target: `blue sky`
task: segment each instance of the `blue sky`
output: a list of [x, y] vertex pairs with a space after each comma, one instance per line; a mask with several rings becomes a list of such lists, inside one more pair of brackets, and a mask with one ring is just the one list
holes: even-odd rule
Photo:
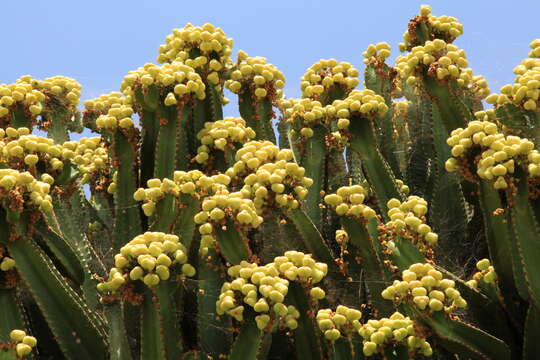
[[[162, 1], [116, 0], [102, 1], [28, 0], [24, 1], [2, 1], [1, 9], [2, 56], [0, 70], [0, 83], [10, 83], [26, 73], [38, 78], [59, 75], [74, 77], [83, 85], [83, 99], [93, 98], [106, 92], [117, 91], [122, 78], [127, 72], [148, 62], [155, 62], [158, 47], [174, 27], [182, 27], [188, 22], [199, 25], [209, 22], [224, 29], [227, 35], [234, 39], [234, 59], [241, 48], [252, 56], [265, 56], [285, 74], [287, 81], [285, 91], [289, 97], [299, 96], [299, 80], [308, 66], [322, 58], [335, 58], [341, 61], [348, 61], [363, 70], [361, 54], [370, 43], [386, 41], [393, 45], [392, 60], [398, 53], [397, 47], [409, 19], [418, 13], [420, 4], [432, 5], [434, 15], [449, 15], [457, 17], [464, 25], [464, 35], [455, 42], [465, 50], [474, 73], [485, 75], [492, 91], [513, 80], [512, 68], [528, 53], [528, 43], [535, 38], [540, 38], [540, 1], [482, 1], [478, 0], [430, 1], [397, 0], [393, 1], [309, 1], [305, 0], [237, 1]], [[236, 99], [232, 98], [225, 114], [235, 114]]]

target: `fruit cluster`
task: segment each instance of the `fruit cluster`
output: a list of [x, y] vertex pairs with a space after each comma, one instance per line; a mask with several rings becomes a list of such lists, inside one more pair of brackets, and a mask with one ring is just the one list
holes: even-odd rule
[[199, 198], [208, 194], [214, 194], [221, 191], [226, 191], [226, 187], [231, 181], [227, 175], [221, 174], [214, 175], [209, 177], [205, 175], [199, 170], [193, 170], [188, 172], [182, 171], [175, 171], [173, 175], [173, 180], [166, 178], [162, 180], [156, 178], [147, 180], [147, 188], [141, 188], [137, 189], [133, 196], [136, 201], [144, 201], [142, 208], [145, 215], [149, 217], [153, 215], [157, 204], [165, 195], [170, 194], [178, 198], [183, 194], [190, 195]]
[[479, 280], [489, 284], [495, 284], [497, 277], [494, 267], [491, 264], [489, 259], [482, 259], [477, 262], [476, 266], [479, 271], [474, 274], [472, 280], [467, 281], [467, 285], [477, 290]]
[[424, 356], [431, 356], [433, 352], [430, 344], [422, 337], [418, 336], [414, 327], [414, 321], [397, 311], [388, 318], [377, 319], [371, 319], [361, 326], [358, 332], [363, 339], [363, 352], [365, 356], [371, 356], [377, 353], [383, 352], [388, 345], [398, 345], [402, 343], [406, 344], [410, 355], [418, 352]]
[[16, 343], [15, 348], [16, 353], [19, 358], [23, 358], [31, 353], [32, 349], [37, 346], [37, 339], [34, 337], [29, 335], [24, 331], [15, 329], [10, 332], [10, 338]]
[[377, 61], [383, 61], [391, 55], [391, 46], [386, 42], [381, 42], [376, 44], [370, 44], [367, 48], [362, 54], [364, 58], [364, 63], [368, 64], [367, 63], [374, 59]]
[[263, 218], [258, 215], [254, 204], [251, 199], [244, 198], [242, 192], [236, 192], [230, 193], [224, 189], [214, 195], [205, 197], [201, 205], [201, 211], [194, 216], [195, 223], [199, 225], [199, 233], [201, 234], [200, 251], [203, 255], [207, 253], [209, 247], [215, 244], [215, 228], [222, 228], [226, 223], [229, 218], [239, 227], [246, 230], [258, 227], [263, 222]]
[[141, 89], [143, 93], [150, 87], [157, 88], [165, 96], [163, 101], [166, 106], [172, 106], [183, 100], [186, 95], [192, 95], [201, 100], [206, 96], [205, 92], [206, 86], [203, 82], [201, 77], [192, 67], [180, 62], [172, 62], [160, 66], [149, 63], [135, 70], [128, 72], [121, 85], [121, 90], [126, 96], [130, 96], [133, 100], [136, 90]]
[[462, 71], [466, 68], [468, 64], [464, 50], [460, 50], [457, 46], [447, 43], [439, 38], [432, 41], [428, 41], [422, 46], [416, 46], [411, 49], [411, 52], [404, 56], [399, 56], [396, 60], [396, 67], [401, 78], [405, 80], [410, 85], [414, 85], [417, 81], [417, 77], [422, 75], [425, 72], [431, 76], [441, 80], [456, 80], [461, 78], [463, 81], [463, 86], [468, 86], [471, 79], [461, 76]]
[[[474, 146], [480, 147], [482, 151], [481, 156], [477, 163], [477, 169], [476, 173], [481, 179], [491, 180], [496, 179], [493, 185], [495, 189], [504, 189], [508, 187], [506, 176], [514, 173], [516, 162], [525, 164], [528, 168], [529, 172], [531, 176], [540, 176], [540, 154], [534, 148], [534, 143], [526, 139], [515, 136], [506, 136], [500, 133], [496, 124], [489, 121], [470, 121], [465, 129], [461, 128], [455, 129], [447, 140], [448, 145], [452, 147], [451, 152], [452, 158], [448, 159], [445, 165], [447, 171], [455, 171], [460, 169], [461, 165], [466, 163], [465, 157], [467, 156], [469, 150]], [[488, 116], [479, 112], [478, 116]]]
[[249, 57], [245, 52], [241, 51], [238, 54], [238, 60], [233, 71], [231, 73], [231, 79], [226, 81], [225, 85], [227, 89], [236, 94], [241, 94], [247, 91], [252, 91], [256, 100], [262, 99], [267, 97], [274, 101], [280, 100], [283, 96], [282, 90], [285, 84], [285, 78], [282, 72], [275, 66], [267, 62], [267, 59], [263, 57]]
[[46, 97], [44, 93], [33, 86], [34, 81], [28, 74], [20, 78], [13, 84], [0, 84], [0, 119], [6, 117], [15, 107], [22, 107], [27, 115], [33, 118], [41, 113], [43, 108], [42, 103], [45, 101]]
[[400, 51], [402, 52], [416, 45], [422, 45], [417, 41], [415, 33], [417, 28], [423, 23], [427, 26], [429, 34], [425, 34], [432, 37], [431, 38], [442, 39], [450, 43], [456, 39], [459, 36], [463, 34], [463, 26], [455, 17], [445, 16], [436, 17], [432, 15], [430, 5], [421, 5], [420, 10], [420, 15], [416, 17], [411, 21], [414, 25], [409, 24], [409, 29], [403, 35], [404, 42], [399, 44]]
[[184, 245], [180, 241], [179, 237], [175, 235], [158, 232], [147, 232], [135, 237], [120, 249], [120, 253], [115, 255], [114, 259], [115, 267], [110, 269], [108, 280], [98, 284], [97, 288], [100, 293], [113, 293], [129, 281], [143, 281], [146, 286], [151, 287], [155, 287], [162, 281], [168, 280], [176, 267], [179, 267], [182, 275], [189, 277], [193, 277], [196, 272], [195, 268], [191, 265], [187, 263], [187, 251]]
[[14, 169], [36, 171], [36, 164], [41, 160], [44, 164], [48, 165], [48, 169], [51, 173], [62, 170], [64, 164], [61, 158], [66, 158], [65, 153], [66, 150], [60, 145], [55, 144], [52, 139], [37, 136], [30, 134], [29, 128], [21, 128], [17, 129], [9, 127], [5, 129], [0, 129], [0, 162], [7, 164]]
[[[516, 77], [513, 84], [504, 85], [500, 90], [501, 94], [491, 94], [485, 99], [489, 104], [502, 105], [509, 103], [519, 106], [526, 110], [536, 110], [540, 105], [539, 96], [540, 98], [540, 58], [526, 58], [514, 70]], [[535, 49], [540, 49], [539, 47]]]
[[268, 207], [275, 204], [280, 208], [297, 209], [300, 205], [300, 201], [306, 197], [308, 192], [308, 188], [313, 184], [313, 180], [304, 176], [306, 170], [296, 163], [283, 159], [275, 162], [267, 163], [261, 165], [257, 167], [255, 172], [248, 175], [244, 178], [244, 185], [241, 190], [244, 197], [252, 199], [259, 213]]
[[101, 137], [88, 138], [84, 137], [77, 141], [65, 142], [62, 146], [64, 150], [62, 154], [63, 159], [69, 159], [75, 164], [82, 175], [81, 180], [83, 184], [95, 184], [95, 180], [101, 175], [104, 177], [108, 177], [110, 163], [109, 159], [108, 150], [103, 142]]
[[49, 194], [50, 188], [50, 184], [36, 180], [32, 174], [28, 172], [22, 172], [12, 169], [0, 169], [0, 197], [1, 203], [5, 208], [19, 213], [23, 211], [26, 203], [37, 207], [44, 212], [48, 212], [52, 210], [52, 199]]
[[[327, 120], [326, 111], [326, 107], [324, 107], [320, 101], [305, 98], [301, 99], [289, 99], [281, 101], [280, 105], [288, 122], [293, 123], [294, 127], [299, 129], [300, 135], [306, 139], [312, 137], [314, 133], [313, 128], [320, 124], [325, 125]], [[293, 128], [293, 135], [295, 130]]]
[[16, 265], [15, 260], [14, 260], [5, 254], [6, 250], [7, 249], [0, 247], [0, 271], [4, 271], [4, 272], [12, 270], [15, 266]]
[[[163, 63], [181, 61], [191, 67], [196, 69], [202, 67], [208, 63], [211, 69], [215, 71], [224, 70], [231, 62], [230, 57], [232, 50], [233, 43], [232, 39], [227, 38], [223, 30], [208, 23], [200, 27], [194, 26], [188, 23], [183, 29], [174, 29], [165, 39], [165, 44], [160, 45], [159, 50], [158, 63]], [[200, 57], [192, 58], [192, 53], [199, 53]]]
[[329, 59], [325, 60], [321, 59], [320, 61], [310, 66], [301, 79], [301, 89], [303, 98], [310, 98], [316, 100], [320, 98], [323, 93], [328, 92], [337, 87], [341, 89], [346, 97], [359, 83], [358, 79], [359, 71], [348, 62], [339, 62], [335, 59]]
[[126, 129], [130, 129], [135, 126], [131, 116], [133, 113], [133, 108], [129, 105], [113, 104], [109, 109], [106, 115], [101, 115], [97, 118], [96, 123], [98, 130], [105, 129], [109, 131], [113, 132], [117, 130], [117, 128]]
[[75, 111], [77, 106], [78, 106], [81, 95], [81, 91], [82, 87], [75, 79], [63, 76], [54, 76], [40, 81], [33, 80], [35, 81], [34, 88], [39, 90], [48, 96], [51, 94], [59, 98], [64, 98], [68, 100], [70, 110]]
[[528, 55], [529, 58], [540, 58], [540, 39], [536, 39], [532, 41], [531, 42], [529, 45], [531, 49], [531, 50]]
[[457, 80], [457, 82], [461, 87], [468, 88], [474, 96], [478, 99], [484, 99], [490, 95], [491, 91], [488, 86], [486, 79], [481, 75], [473, 75], [473, 71], [469, 67], [461, 70], [460, 76]]
[[226, 117], [225, 119], [212, 122], [206, 122], [203, 129], [197, 134], [197, 138], [200, 140], [202, 145], [197, 150], [198, 153], [194, 159], [200, 164], [206, 163], [213, 148], [225, 152], [228, 150], [236, 151], [236, 144], [242, 145], [255, 137], [255, 131], [249, 127], [246, 126], [246, 122], [242, 118]]
[[461, 296], [460, 292], [455, 287], [455, 281], [448, 279], [444, 279], [442, 273], [434, 268], [432, 264], [426, 263], [425, 264], [417, 263], [412, 265], [406, 270], [402, 271], [402, 281], [395, 280], [393, 284], [382, 291], [381, 295], [384, 299], [391, 300], [397, 303], [405, 302], [413, 304], [420, 310], [428, 310], [433, 312], [440, 311], [450, 312], [456, 309], [467, 307], [467, 302]]
[[330, 309], [321, 309], [317, 312], [316, 319], [317, 324], [320, 330], [323, 332], [326, 339], [334, 342], [344, 334], [348, 336], [358, 332], [362, 325], [359, 320], [363, 314], [358, 310], [341, 305], [338, 305], [335, 312]]
[[402, 236], [412, 242], [418, 244], [424, 242], [431, 247], [437, 244], [438, 239], [438, 235], [432, 231], [431, 227], [425, 223], [427, 210], [427, 201], [420, 197], [416, 196], [409, 196], [406, 201], [401, 202], [400, 200], [394, 198], [389, 200], [387, 204], [390, 221], [386, 222], [386, 227], [391, 229], [396, 234]]
[[88, 112], [91, 112], [99, 114], [106, 114], [111, 107], [121, 105], [129, 105], [131, 102], [131, 96], [124, 96], [119, 92], [113, 92], [106, 94], [102, 95], [97, 98], [84, 101], [85, 110]]
[[372, 90], [368, 89], [362, 90], [353, 90], [345, 100], [337, 100], [332, 103], [332, 105], [326, 107], [326, 114], [336, 122], [338, 129], [343, 130], [348, 128], [350, 121], [354, 116], [358, 117], [371, 119], [381, 117], [388, 111], [388, 107], [385, 102], [383, 97], [379, 95]]
[[264, 329], [276, 319], [283, 326], [294, 330], [298, 325], [297, 319], [301, 316], [293, 305], [285, 306], [284, 301], [289, 289], [289, 281], [298, 281], [310, 289], [310, 295], [313, 300], [322, 300], [325, 296], [324, 290], [318, 287], [312, 287], [312, 285], [321, 281], [327, 273], [328, 269], [326, 264], [316, 262], [310, 255], [295, 251], [287, 251], [284, 255], [274, 258], [274, 262], [262, 266], [244, 261], [239, 265], [232, 266], [228, 270], [228, 275], [235, 278], [233, 281], [224, 283], [218, 300], [215, 305], [219, 315], [226, 313], [239, 321], [243, 320], [244, 305], [239, 305], [239, 299], [259, 314], [256, 318], [257, 325], [260, 329]]
[[355, 185], [349, 186], [340, 187], [335, 194], [329, 194], [324, 197], [324, 202], [333, 208], [336, 213], [341, 216], [350, 216], [368, 221], [376, 216], [376, 212], [370, 207], [364, 204], [363, 203], [366, 197], [366, 190], [360, 185]]

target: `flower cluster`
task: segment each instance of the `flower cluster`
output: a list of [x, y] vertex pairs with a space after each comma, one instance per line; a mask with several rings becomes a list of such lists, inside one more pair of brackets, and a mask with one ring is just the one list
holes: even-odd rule
[[[165, 38], [165, 44], [160, 45], [159, 50], [158, 63], [162, 63], [180, 61], [191, 67], [196, 69], [208, 64], [213, 71], [220, 71], [230, 64], [230, 56], [232, 53], [233, 40], [229, 38], [227, 38], [223, 30], [210, 24], [204, 24], [201, 28], [188, 23], [183, 29], [175, 29]], [[199, 57], [191, 58], [193, 52], [202, 54]]]
[[249, 127], [247, 127], [245, 122], [242, 118], [226, 117], [225, 119], [212, 122], [206, 122], [203, 129], [197, 134], [197, 138], [201, 141], [201, 145], [197, 150], [198, 153], [195, 159], [198, 163], [202, 164], [206, 163], [210, 155], [211, 149], [216, 149], [224, 152], [227, 150], [236, 150], [236, 143], [241, 145], [249, 141], [255, 137], [255, 131]]
[[342, 305], [338, 305], [335, 312], [330, 309], [321, 309], [317, 312], [316, 321], [319, 328], [324, 334], [325, 338], [331, 341], [336, 341], [342, 334], [351, 335], [357, 332], [363, 326], [359, 321], [362, 315], [359, 310], [347, 307]]
[[360, 185], [340, 187], [335, 194], [329, 194], [324, 197], [324, 202], [333, 208], [338, 215], [343, 216], [350, 216], [368, 221], [376, 216], [376, 212], [370, 207], [364, 204], [363, 203], [366, 197], [366, 190]]
[[46, 97], [44, 93], [33, 86], [34, 81], [28, 74], [20, 78], [13, 84], [0, 84], [0, 119], [1, 119], [7, 116], [13, 108], [20, 106], [33, 118], [41, 113], [43, 108], [42, 103], [45, 101]]
[[125, 76], [121, 86], [122, 92], [133, 99], [137, 89], [145, 90], [152, 86], [157, 88], [164, 93], [165, 97], [163, 101], [166, 106], [171, 106], [182, 100], [186, 95], [192, 95], [201, 100], [205, 98], [205, 91], [206, 87], [202, 80], [201, 76], [192, 67], [180, 62], [172, 62], [160, 66], [148, 63], [136, 70], [131, 71]]
[[31, 353], [32, 349], [37, 346], [37, 340], [35, 337], [28, 335], [25, 331], [16, 329], [10, 332], [10, 339], [16, 342], [15, 348], [17, 356], [20, 358], [23, 358]]
[[284, 303], [290, 281], [298, 281], [310, 288], [310, 295], [313, 300], [322, 300], [325, 296], [325, 292], [321, 288], [312, 286], [319, 282], [326, 276], [328, 269], [326, 264], [316, 262], [310, 255], [295, 251], [287, 251], [284, 255], [276, 257], [273, 262], [262, 266], [244, 261], [239, 265], [232, 266], [228, 270], [228, 275], [236, 279], [224, 283], [218, 300], [216, 304], [217, 313], [221, 315], [225, 313], [239, 321], [243, 320], [244, 304], [253, 308], [258, 314], [255, 319], [259, 329], [267, 329], [274, 321], [278, 321], [283, 326], [294, 330], [298, 325], [299, 312], [293, 305], [287, 306]]
[[339, 62], [335, 59], [329, 59], [325, 60], [321, 59], [320, 61], [312, 65], [301, 78], [301, 85], [302, 97], [318, 100], [322, 94], [331, 90], [336, 87], [341, 89], [346, 97], [359, 83], [358, 77], [359, 73], [357, 69], [347, 62]]
[[162, 281], [168, 280], [176, 267], [180, 268], [181, 274], [188, 277], [194, 276], [196, 272], [195, 268], [191, 265], [187, 263], [187, 251], [184, 245], [180, 241], [179, 237], [175, 235], [158, 232], [147, 232], [136, 237], [120, 249], [120, 253], [115, 255], [114, 259], [115, 265], [109, 272], [108, 280], [98, 284], [97, 288], [100, 293], [113, 293], [129, 281], [143, 281], [146, 286], [151, 287], [155, 287]]
[[238, 55], [238, 61], [235, 66], [235, 70], [231, 72], [231, 79], [225, 82], [225, 87], [232, 92], [238, 94], [248, 91], [252, 91], [256, 99], [262, 99], [268, 97], [272, 100], [276, 101], [284, 96], [281, 89], [283, 89], [285, 82], [285, 78], [282, 72], [275, 66], [267, 62], [267, 59], [263, 57], [249, 57], [245, 52], [240, 51]]
[[386, 223], [386, 227], [392, 229], [394, 233], [404, 237], [414, 243], [420, 243], [425, 242], [429, 246], [433, 246], [437, 244], [438, 239], [438, 235], [432, 231], [431, 227], [425, 223], [425, 216], [427, 212], [427, 201], [420, 197], [416, 196], [409, 196], [406, 201], [402, 202], [394, 198], [389, 200], [387, 204], [390, 221]]
[[418, 352], [424, 356], [431, 356], [433, 352], [430, 344], [416, 333], [413, 320], [396, 311], [389, 318], [375, 319], [368, 320], [368, 322], [361, 326], [358, 332], [363, 339], [363, 352], [365, 356], [370, 356], [383, 351], [383, 349], [389, 345], [397, 345], [402, 343], [406, 344], [410, 354]]
[[417, 263], [412, 265], [406, 270], [402, 271], [402, 281], [395, 280], [393, 284], [382, 291], [381, 295], [384, 299], [391, 300], [398, 303], [405, 302], [413, 304], [420, 310], [426, 310], [434, 312], [443, 310], [447, 313], [459, 308], [465, 308], [468, 304], [461, 296], [460, 292], [455, 288], [455, 281], [448, 279], [444, 279], [442, 273], [434, 268], [430, 263], [425, 264]]

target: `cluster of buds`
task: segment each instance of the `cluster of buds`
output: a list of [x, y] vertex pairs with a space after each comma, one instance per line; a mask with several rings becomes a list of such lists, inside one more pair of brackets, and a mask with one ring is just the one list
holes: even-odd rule
[[503, 105], [507, 103], [511, 103], [526, 110], [537, 110], [540, 106], [540, 58], [526, 58], [513, 70], [516, 76], [513, 84], [504, 85], [500, 90], [501, 94], [491, 94], [485, 100], [490, 104], [499, 105]]
[[386, 42], [382, 42], [375, 44], [370, 44], [367, 48], [362, 54], [364, 58], [364, 63], [367, 64], [373, 60], [382, 62], [391, 55], [391, 46]]
[[378, 320], [372, 319], [362, 325], [358, 332], [363, 339], [363, 352], [365, 356], [371, 356], [377, 353], [382, 353], [385, 347], [392, 345], [406, 344], [410, 355], [417, 352], [424, 356], [431, 356], [433, 352], [430, 344], [424, 338], [417, 335], [414, 326], [414, 321], [397, 311], [388, 318], [383, 318]]
[[218, 300], [216, 304], [217, 313], [221, 315], [225, 313], [239, 321], [243, 320], [244, 307], [238, 299], [242, 299], [242, 303], [251, 307], [259, 314], [255, 319], [259, 329], [267, 329], [272, 327], [273, 321], [278, 321], [282, 326], [293, 330], [297, 328], [300, 314], [294, 306], [286, 306], [284, 302], [290, 281], [298, 281], [308, 288], [312, 300], [317, 301], [325, 298], [325, 292], [321, 288], [312, 286], [319, 282], [326, 276], [328, 269], [326, 264], [316, 262], [310, 255], [295, 251], [287, 251], [284, 255], [276, 257], [273, 262], [263, 266], [242, 261], [240, 265], [231, 266], [228, 270], [228, 275], [235, 278], [233, 281], [224, 283]]
[[136, 70], [131, 71], [125, 76], [121, 86], [122, 92], [128, 96], [134, 97], [135, 90], [139, 88], [143, 90], [143, 94], [151, 86], [159, 89], [165, 97], [163, 101], [166, 106], [172, 106], [183, 100], [184, 97], [191, 94], [198, 99], [202, 100], [206, 96], [205, 91], [206, 87], [202, 80], [201, 76], [192, 67], [180, 62], [172, 62], [160, 66], [148, 63]]
[[42, 103], [45, 101], [46, 97], [44, 93], [33, 86], [34, 80], [28, 75], [24, 75], [13, 84], [0, 84], [0, 119], [6, 117], [12, 109], [21, 105], [25, 112], [33, 118], [41, 113], [43, 108]]
[[[188, 23], [183, 29], [174, 29], [165, 39], [165, 44], [160, 45], [159, 50], [158, 63], [165, 63], [169, 62], [180, 61], [195, 69], [204, 67], [207, 63], [212, 71], [219, 71], [224, 70], [231, 62], [230, 57], [232, 50], [233, 43], [232, 39], [227, 38], [223, 30], [208, 23], [200, 27], [194, 26]], [[190, 58], [193, 52], [200, 53], [200, 56], [194, 59]]]
[[207, 196], [202, 202], [201, 207], [201, 211], [194, 216], [195, 223], [199, 225], [199, 233], [201, 234], [200, 251], [203, 255], [207, 253], [209, 247], [216, 244], [215, 231], [216, 228], [223, 228], [226, 224], [228, 219], [232, 219], [236, 226], [245, 230], [256, 228], [263, 222], [263, 218], [258, 215], [254, 204], [251, 199], [244, 198], [242, 192], [237, 192], [229, 193], [227, 190], [223, 189], [215, 195]]
[[339, 62], [335, 59], [322, 60], [312, 65], [301, 78], [301, 89], [303, 98], [320, 99], [321, 95], [330, 91], [336, 87], [340, 88], [343, 92], [345, 96], [351, 92], [359, 83], [358, 75], [359, 71], [347, 62]]
[[84, 137], [76, 142], [74, 141], [66, 142], [62, 145], [63, 149], [62, 156], [65, 159], [69, 159], [75, 164], [82, 175], [81, 180], [83, 184], [95, 183], [93, 180], [103, 175], [103, 179], [107, 177], [109, 173], [109, 167], [110, 163], [109, 158], [108, 151], [103, 142], [101, 137], [88, 138]]
[[485, 258], [480, 260], [476, 264], [476, 266], [479, 271], [474, 274], [471, 280], [467, 281], [467, 285], [474, 289], [478, 289], [478, 282], [481, 281], [485, 282], [487, 284], [495, 284], [497, 277], [494, 267], [491, 265], [490, 260]]
[[115, 266], [110, 270], [108, 280], [98, 284], [97, 288], [100, 293], [113, 293], [130, 281], [143, 281], [146, 286], [151, 287], [155, 287], [162, 281], [168, 280], [175, 269], [175, 267], [179, 267], [182, 275], [189, 277], [193, 277], [196, 272], [195, 268], [191, 265], [187, 263], [187, 251], [184, 245], [180, 241], [178, 236], [159, 232], [147, 232], [137, 236], [120, 249], [120, 253], [114, 256]]
[[416, 46], [411, 49], [411, 52], [404, 56], [401, 56], [396, 59], [396, 66], [401, 78], [406, 80], [407, 84], [412, 85], [416, 84], [418, 76], [422, 74], [424, 70], [427, 70], [427, 74], [439, 80], [452, 80], [463, 79], [463, 86], [468, 86], [471, 80], [469, 76], [462, 76], [461, 74], [468, 64], [464, 50], [460, 50], [456, 45], [446, 43], [444, 40], [436, 39], [432, 41], [428, 41], [422, 46]]
[[425, 223], [425, 216], [428, 210], [427, 203], [423, 198], [416, 196], [409, 196], [406, 201], [401, 202], [400, 200], [394, 198], [389, 200], [387, 204], [390, 221], [386, 222], [386, 227], [392, 230], [396, 234], [402, 236], [412, 242], [420, 245], [424, 242], [431, 247], [437, 244], [438, 239], [438, 235], [432, 231], [431, 227]]
[[399, 48], [402, 53], [411, 47], [416, 45], [420, 45], [416, 39], [416, 34], [415, 36], [416, 28], [423, 22], [428, 28], [430, 35], [437, 39], [442, 39], [449, 43], [453, 42], [457, 37], [463, 34], [463, 26], [455, 17], [445, 16], [436, 17], [432, 15], [430, 5], [421, 5], [420, 10], [420, 15], [415, 17], [409, 24], [409, 29], [403, 35], [404, 42], [399, 44]]
[[276, 205], [281, 208], [295, 209], [300, 206], [300, 201], [304, 199], [308, 193], [308, 188], [313, 184], [313, 180], [304, 176], [306, 170], [296, 163], [283, 159], [270, 163], [266, 163], [257, 167], [255, 172], [248, 175], [244, 178], [244, 185], [241, 190], [244, 197], [252, 199], [259, 213], [269, 206]]
[[359, 185], [348, 186], [340, 187], [335, 194], [329, 194], [324, 197], [324, 202], [333, 208], [336, 213], [341, 216], [349, 216], [368, 221], [376, 216], [376, 212], [370, 207], [364, 204], [364, 201], [366, 197], [366, 192], [363, 186]]
[[[448, 159], [445, 165], [447, 171], [461, 170], [467, 163], [466, 157], [470, 149], [474, 146], [481, 147], [482, 153], [477, 165], [477, 174], [480, 178], [488, 180], [496, 179], [494, 185], [495, 190], [508, 188], [507, 177], [514, 173], [516, 162], [526, 164], [531, 176], [540, 176], [540, 154], [534, 148], [534, 143], [526, 139], [515, 136], [506, 136], [499, 131], [495, 123], [488, 121], [470, 121], [465, 129], [461, 128], [455, 129], [447, 140], [447, 144], [452, 147], [451, 152], [452, 158]], [[489, 116], [486, 114], [478, 114], [478, 116]]]
[[9, 127], [5, 129], [0, 129], [0, 162], [7, 164], [12, 168], [21, 170], [28, 169], [35, 173], [36, 165], [40, 160], [47, 165], [50, 172], [61, 171], [64, 165], [60, 158], [65, 158], [64, 154], [65, 150], [62, 145], [56, 145], [52, 139], [31, 135], [29, 128], [21, 128], [17, 129]]
[[63, 76], [54, 76], [40, 81], [33, 80], [35, 83], [34, 88], [42, 91], [45, 95], [50, 96], [51, 94], [59, 98], [66, 98], [69, 105], [68, 108], [74, 112], [78, 106], [81, 95], [81, 91], [82, 87], [75, 79]]
[[37, 346], [37, 339], [34, 337], [29, 335], [23, 330], [15, 329], [10, 332], [10, 339], [15, 342], [15, 350], [18, 358], [23, 358], [31, 353], [32, 349]]
[[249, 57], [245, 52], [241, 51], [238, 54], [238, 61], [235, 66], [235, 70], [231, 72], [231, 79], [226, 81], [225, 85], [227, 89], [236, 94], [240, 94], [251, 90], [257, 100], [262, 99], [267, 97], [274, 101], [282, 98], [283, 94], [282, 90], [285, 84], [285, 78], [282, 72], [275, 66], [267, 62], [267, 59], [263, 57]]
[[342, 334], [349, 336], [357, 332], [363, 326], [359, 321], [362, 315], [359, 310], [347, 307], [342, 305], [338, 305], [335, 312], [330, 309], [321, 309], [317, 312], [316, 319], [319, 329], [323, 332], [326, 339], [333, 342], [340, 338]]
[[197, 138], [201, 141], [201, 145], [197, 150], [198, 153], [194, 159], [200, 164], [206, 163], [210, 155], [211, 149], [216, 149], [225, 152], [228, 150], [236, 151], [236, 143], [241, 145], [254, 138], [256, 134], [252, 128], [246, 126], [245, 120], [241, 118], [227, 117], [225, 119], [212, 122], [206, 122], [204, 128], [197, 134]]
[[421, 311], [427, 310], [432, 312], [443, 311], [449, 313], [456, 309], [467, 307], [467, 302], [461, 296], [460, 292], [455, 287], [455, 281], [448, 279], [443, 279], [442, 273], [434, 268], [431, 264], [427, 263], [423, 264], [417, 263], [412, 265], [406, 270], [402, 271], [402, 281], [395, 280], [393, 284], [382, 291], [381, 295], [384, 299], [391, 300], [397, 303], [405, 302], [414, 304]]
[[102, 95], [97, 98], [84, 101], [84, 104], [86, 112], [90, 112], [98, 114], [106, 114], [111, 107], [119, 105], [129, 105], [131, 102], [131, 96], [124, 96], [119, 92], [112, 92], [107, 94]]
[[166, 178], [162, 179], [148, 179], [147, 184], [148, 188], [141, 188], [137, 189], [133, 196], [136, 201], [144, 201], [142, 208], [145, 215], [149, 217], [154, 214], [157, 203], [167, 195], [172, 195], [178, 198], [184, 194], [193, 196], [199, 198], [208, 194], [213, 194], [222, 191], [226, 191], [226, 187], [231, 181], [227, 175], [221, 174], [214, 175], [209, 177], [205, 175], [199, 170], [193, 170], [188, 172], [182, 171], [175, 171], [173, 175], [173, 180]]
[[49, 193], [51, 184], [36, 180], [32, 174], [28, 172], [22, 172], [12, 169], [0, 169], [0, 202], [5, 208], [19, 213], [23, 211], [26, 203], [38, 207], [41, 211], [48, 212], [52, 210], [52, 199]]
[[131, 117], [133, 113], [133, 108], [129, 105], [113, 104], [109, 109], [106, 115], [100, 115], [96, 121], [96, 125], [99, 130], [104, 129], [114, 132], [118, 128], [124, 129], [126, 130], [134, 128], [134, 123]]

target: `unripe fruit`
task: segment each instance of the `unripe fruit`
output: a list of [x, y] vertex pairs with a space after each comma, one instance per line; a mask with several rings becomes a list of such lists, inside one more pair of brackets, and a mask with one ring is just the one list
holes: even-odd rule
[[18, 357], [23, 357], [29, 354], [31, 354], [30, 353], [32, 349], [29, 345], [22, 343], [18, 343], [16, 346], [16, 352]]
[[31, 336], [25, 336], [22, 341], [25, 344], [33, 348], [34, 347], [37, 345], [37, 339], [35, 337]]
[[331, 330], [326, 330], [324, 333], [325, 338], [330, 341], [336, 341], [341, 335], [340, 331], [336, 329], [329, 329]]
[[10, 337], [13, 341], [20, 342], [23, 340], [26, 335], [25, 331], [21, 330], [12, 330], [10, 333]]

